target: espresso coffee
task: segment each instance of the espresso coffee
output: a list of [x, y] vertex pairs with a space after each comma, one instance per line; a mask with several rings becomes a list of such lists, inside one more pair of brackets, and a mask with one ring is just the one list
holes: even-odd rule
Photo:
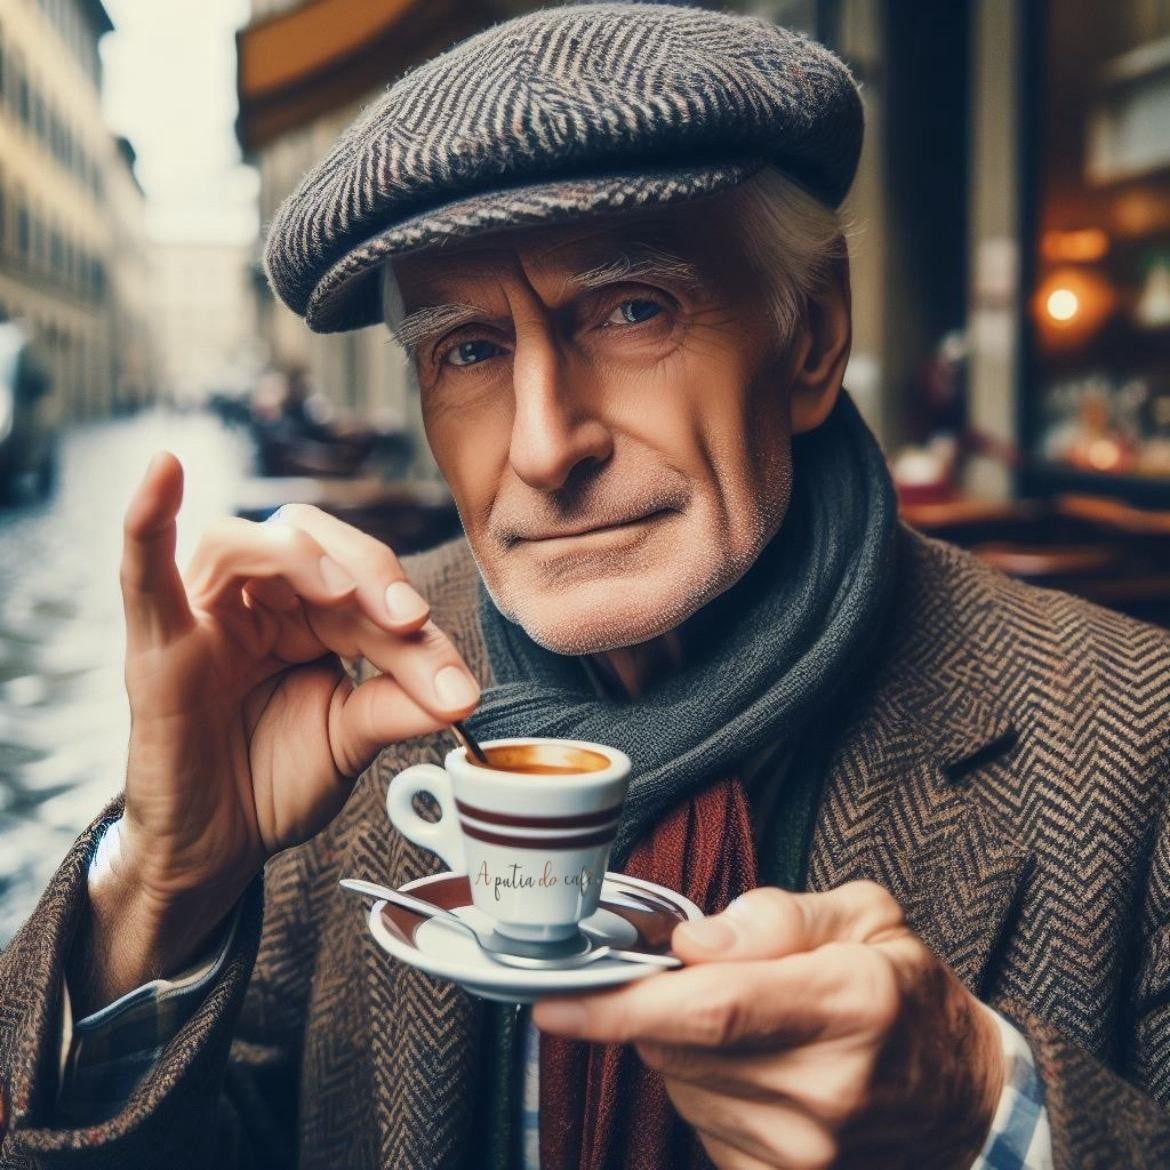
[[467, 762], [483, 770], [495, 770], [516, 774], [549, 775], [577, 775], [602, 771], [610, 766], [610, 761], [600, 753], [569, 745], [541, 743], [491, 747], [486, 749], [489, 763], [485, 765], [468, 752]]

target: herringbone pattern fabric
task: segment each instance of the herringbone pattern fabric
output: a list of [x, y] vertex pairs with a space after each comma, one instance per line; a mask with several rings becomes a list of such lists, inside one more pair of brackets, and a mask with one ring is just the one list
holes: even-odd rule
[[[1165, 819], [1170, 668], [1168, 635], [1068, 598], [1008, 582], [963, 553], [907, 533], [901, 543], [898, 601], [878, 673], [856, 681], [831, 761], [809, 864], [814, 889], [866, 875], [889, 887], [923, 936], [982, 997], [1018, 1022], [1030, 1040], [1045, 1082], [1059, 1170], [1170, 1166], [1170, 1019], [1170, 836]], [[367, 936], [363, 911], [336, 889], [341, 874], [401, 882], [430, 870], [433, 862], [389, 830], [382, 805], [389, 776], [410, 761], [438, 758], [441, 744], [433, 738], [382, 754], [329, 831], [268, 865], [259, 959], [259, 904], [246, 907], [227, 973], [119, 1118], [90, 1132], [52, 1129], [56, 996], [73, 920], [83, 909], [84, 838], [58, 874], [29, 925], [0, 958], [0, 1085], [11, 1099], [11, 1129], [0, 1145], [0, 1166], [182, 1170], [300, 1165], [308, 1170], [477, 1170], [473, 1112], [480, 1009], [465, 995], [386, 959]], [[416, 560], [409, 569], [481, 678], [486, 668], [476, 623], [474, 566], [458, 543]]]
[[685, 7], [610, 3], [547, 8], [491, 28], [410, 72], [359, 117], [275, 214], [268, 239], [265, 265], [278, 296], [319, 332], [376, 324], [382, 319], [377, 269], [386, 256], [494, 228], [567, 220], [597, 213], [668, 203], [712, 193], [769, 161], [781, 166], [832, 206], [841, 202], [856, 169], [862, 134], [861, 104], [849, 71], [832, 53], [811, 41], [761, 20]]

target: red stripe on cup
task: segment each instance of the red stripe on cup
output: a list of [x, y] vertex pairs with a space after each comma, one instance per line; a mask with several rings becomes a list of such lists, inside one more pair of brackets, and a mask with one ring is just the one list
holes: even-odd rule
[[615, 827], [609, 828], [602, 832], [572, 836], [517, 837], [501, 833], [494, 833], [469, 824], [465, 820], [462, 824], [462, 830], [464, 834], [485, 843], [527, 850], [548, 850], [585, 848], [610, 843], [615, 835]]
[[463, 815], [482, 822], [514, 828], [559, 829], [583, 828], [604, 824], [620, 817], [621, 804], [595, 812], [563, 816], [530, 816], [484, 810], [456, 800], [457, 809]]

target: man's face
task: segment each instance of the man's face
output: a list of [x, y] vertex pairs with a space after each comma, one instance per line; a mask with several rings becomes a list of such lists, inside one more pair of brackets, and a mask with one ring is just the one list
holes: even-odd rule
[[507, 233], [454, 250], [403, 258], [394, 265], [406, 317], [398, 334], [416, 361], [425, 427], [434, 456], [453, 493], [479, 568], [497, 606], [540, 643], [561, 653], [581, 654], [640, 643], [674, 628], [743, 575], [778, 528], [790, 497], [789, 348], [779, 346], [764, 294], [741, 254], [733, 231], [698, 206], [659, 217]]

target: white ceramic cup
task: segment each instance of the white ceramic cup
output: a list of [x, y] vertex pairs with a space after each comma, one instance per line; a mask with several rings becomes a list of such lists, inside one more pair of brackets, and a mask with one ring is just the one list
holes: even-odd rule
[[[630, 760], [622, 751], [600, 744], [556, 739], [515, 738], [492, 741], [482, 745], [498, 766], [484, 767], [469, 761], [462, 746], [447, 754], [443, 768], [429, 763], [412, 766], [393, 778], [387, 794], [387, 811], [392, 824], [412, 842], [438, 855], [453, 871], [467, 873], [475, 906], [493, 920], [498, 934], [527, 943], [552, 943], [576, 936], [578, 923], [596, 911], [609, 856], [629, 783]], [[508, 771], [509, 748], [535, 754], [540, 762], [567, 769], [555, 775]], [[426, 793], [437, 803], [442, 816], [434, 823], [418, 815], [414, 800]]]

